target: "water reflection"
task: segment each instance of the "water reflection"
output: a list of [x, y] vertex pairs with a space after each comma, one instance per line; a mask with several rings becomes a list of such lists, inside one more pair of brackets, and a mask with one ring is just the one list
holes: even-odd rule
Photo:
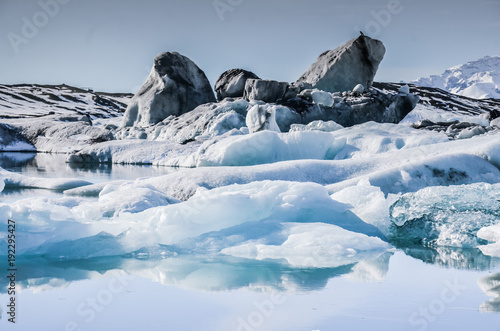
[[500, 273], [495, 273], [482, 278], [478, 280], [478, 284], [481, 289], [487, 295], [492, 298], [492, 299], [481, 304], [480, 309], [483, 312], [493, 312], [500, 313]]
[[135, 179], [141, 177], [150, 177], [164, 175], [180, 169], [160, 166], [144, 165], [97, 164], [70, 164], [66, 163], [66, 154], [26, 153], [10, 153], [0, 153], [0, 166], [6, 170], [33, 177], [82, 178], [95, 182], [114, 179]]
[[450, 268], [469, 270], [476, 270], [478, 271], [489, 270], [499, 264], [497, 260], [499, 259], [484, 255], [478, 248], [467, 248], [445, 247], [441, 246], [435, 247], [411, 246], [413, 247], [398, 247], [408, 255], [427, 263]]
[[[384, 278], [388, 268], [389, 260], [392, 254], [387, 252], [376, 258], [356, 264], [346, 265], [334, 268], [317, 268], [311, 269], [290, 267], [288, 264], [274, 261], [258, 261], [224, 256], [208, 257], [179, 256], [153, 260], [149, 259], [145, 260], [133, 258], [113, 257], [74, 261], [52, 261], [42, 257], [24, 258], [18, 261], [18, 284], [23, 288], [38, 291], [53, 288], [64, 288], [74, 281], [96, 278], [109, 271], [120, 270], [128, 274], [142, 277], [164, 285], [174, 285], [184, 288], [213, 291], [222, 291], [246, 288], [253, 290], [294, 291], [305, 291], [318, 290], [325, 287], [329, 279], [344, 275], [357, 280], [366, 281], [380, 280]], [[5, 289], [7, 279], [1, 278], [0, 285]], [[3, 270], [7, 267], [0, 265]]]

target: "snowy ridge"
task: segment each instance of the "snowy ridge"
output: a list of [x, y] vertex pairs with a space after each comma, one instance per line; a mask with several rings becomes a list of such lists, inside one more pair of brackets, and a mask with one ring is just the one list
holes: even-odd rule
[[425, 78], [420, 78], [411, 82], [417, 85], [440, 88], [451, 93], [478, 99], [487, 99], [489, 98], [500, 99], [500, 56], [487, 56], [478, 60], [469, 62], [465, 64], [453, 67], [446, 70], [442, 75], [435, 75]]
[[73, 87], [66, 85], [44, 85], [30, 84], [8, 85], [0, 84], [0, 118], [12, 118], [35, 117], [43, 116], [51, 114], [64, 115], [88, 115], [92, 118], [106, 118], [119, 116], [124, 112], [132, 95], [126, 94], [115, 94], [99, 92]]
[[[456, 95], [446, 91], [441, 88], [435, 87], [419, 86], [419, 84], [409, 84], [411, 93], [417, 94], [420, 98], [419, 105], [427, 108], [433, 111], [439, 111], [437, 110], [452, 112], [464, 115], [478, 115], [482, 113], [494, 111], [500, 111], [500, 100], [492, 99], [479, 100], [465, 96], [460, 95]], [[405, 83], [388, 83], [374, 82], [373, 87], [382, 91], [397, 92]]]

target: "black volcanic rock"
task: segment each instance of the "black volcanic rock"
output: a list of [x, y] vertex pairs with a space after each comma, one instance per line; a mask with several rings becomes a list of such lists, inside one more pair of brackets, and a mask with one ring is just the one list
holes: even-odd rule
[[245, 88], [245, 84], [248, 79], [260, 79], [257, 75], [252, 72], [242, 69], [230, 69], [221, 74], [217, 81], [215, 85], [215, 90], [217, 94], [217, 99], [220, 101], [227, 97], [235, 98], [239, 97], [243, 97]]
[[284, 96], [286, 89], [287, 91], [288, 83], [284, 82], [280, 82], [272, 80], [254, 79], [247, 79], [245, 86], [244, 98], [247, 100], [258, 100], [263, 101], [267, 103], [273, 103]]

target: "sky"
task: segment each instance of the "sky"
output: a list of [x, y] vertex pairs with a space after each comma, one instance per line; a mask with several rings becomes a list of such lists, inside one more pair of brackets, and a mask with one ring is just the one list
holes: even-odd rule
[[233, 68], [249, 69], [262, 78], [291, 82], [296, 80], [323, 51], [334, 48], [358, 36], [360, 30], [370, 37], [381, 40], [386, 48], [386, 53], [377, 73], [376, 81], [408, 81], [433, 74], [440, 74], [447, 68], [490, 55], [500, 55], [500, 0], [257, 0], [145, 0], [139, 1], [113, 0], [0, 0], [0, 84], [36, 83], [41, 84], [65, 84], [109, 92], [136, 92], [149, 75], [155, 54], [166, 51], [176, 51], [190, 58], [205, 72], [212, 85], [223, 71]]

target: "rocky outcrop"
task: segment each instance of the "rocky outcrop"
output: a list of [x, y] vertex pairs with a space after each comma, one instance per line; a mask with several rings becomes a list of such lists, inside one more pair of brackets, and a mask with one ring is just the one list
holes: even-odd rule
[[341, 125], [347, 127], [366, 122], [373, 121], [383, 123], [398, 123], [410, 112], [415, 108], [420, 98], [412, 94], [398, 93], [386, 93], [373, 89], [361, 95], [357, 92], [342, 93], [342, 97], [339, 97], [340, 93], [332, 93], [328, 99], [328, 92], [306, 89], [299, 94], [298, 98], [287, 100], [282, 100], [277, 103], [285, 107], [277, 108], [276, 114], [276, 118], [278, 125], [282, 131], [289, 131], [291, 124], [306, 124], [316, 120], [328, 121], [332, 120]]
[[192, 110], [201, 104], [215, 102], [215, 97], [210, 84], [204, 72], [192, 61], [188, 58], [176, 52], [164, 52], [155, 57], [154, 64], [149, 77], [132, 99], [125, 113], [122, 126], [137, 126], [141, 127], [152, 125], [160, 122], [169, 116], [178, 116]]
[[285, 82], [280, 82], [272, 80], [252, 79], [247, 79], [245, 86], [244, 98], [249, 101], [256, 100], [263, 101], [267, 103], [273, 103], [284, 96], [285, 92], [289, 84]]
[[385, 47], [381, 41], [362, 35], [333, 50], [327, 51], [321, 54], [315, 62], [309, 68], [296, 82], [304, 82], [312, 84], [314, 88], [330, 92], [345, 91], [352, 91], [357, 84], [362, 84], [366, 89], [370, 88], [379, 65], [383, 58], [385, 53]]
[[245, 89], [245, 84], [248, 79], [259, 79], [259, 77], [252, 72], [246, 70], [240, 69], [232, 69], [224, 72], [218, 79], [215, 85], [215, 90], [217, 94], [217, 99], [220, 101], [227, 97], [234, 98], [243, 97]]

